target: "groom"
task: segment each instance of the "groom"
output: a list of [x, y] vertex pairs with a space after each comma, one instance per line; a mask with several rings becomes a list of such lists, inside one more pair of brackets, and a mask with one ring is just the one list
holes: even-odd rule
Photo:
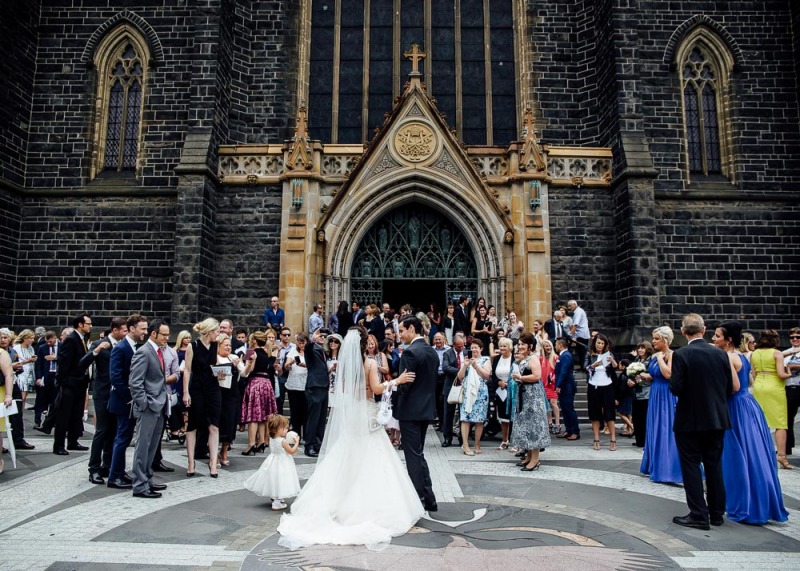
[[398, 386], [396, 404], [392, 415], [399, 421], [407, 469], [411, 480], [426, 511], [433, 512], [438, 510], [427, 463], [424, 457], [424, 444], [428, 426], [435, 418], [435, 394], [439, 361], [437, 352], [422, 339], [422, 325], [419, 319], [413, 315], [403, 318], [399, 325], [400, 337], [405, 347], [399, 362], [399, 373], [412, 378], [412, 381]]

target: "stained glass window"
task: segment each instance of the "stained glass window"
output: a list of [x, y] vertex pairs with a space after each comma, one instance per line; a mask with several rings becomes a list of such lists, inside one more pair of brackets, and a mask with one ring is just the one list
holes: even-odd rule
[[698, 44], [690, 50], [682, 67], [684, 114], [689, 167], [690, 172], [703, 175], [720, 174], [722, 170], [720, 145], [719, 98], [718, 74], [715, 63], [709, 56], [708, 51]]
[[106, 81], [108, 105], [105, 109], [106, 116], [105, 127], [105, 144], [103, 162], [103, 168], [118, 171], [135, 169], [138, 155], [140, 124], [142, 108], [143, 74], [142, 59], [131, 43], [124, 43], [115, 51], [115, 56], [110, 59], [106, 75]]

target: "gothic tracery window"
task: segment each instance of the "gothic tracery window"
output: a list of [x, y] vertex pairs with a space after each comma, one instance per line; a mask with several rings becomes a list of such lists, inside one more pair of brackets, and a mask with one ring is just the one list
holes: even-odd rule
[[685, 41], [678, 58], [682, 97], [687, 160], [689, 176], [693, 178], [723, 175], [733, 181], [733, 163], [731, 133], [728, 105], [729, 80], [732, 61], [729, 52], [715, 36], [701, 28]]
[[119, 172], [136, 170], [139, 153], [141, 132], [141, 124], [148, 55], [146, 45], [138, 35], [125, 27], [121, 27], [108, 35], [98, 48], [94, 61], [97, 69], [97, 119], [95, 127], [95, 161], [93, 167], [93, 177], [103, 171]]

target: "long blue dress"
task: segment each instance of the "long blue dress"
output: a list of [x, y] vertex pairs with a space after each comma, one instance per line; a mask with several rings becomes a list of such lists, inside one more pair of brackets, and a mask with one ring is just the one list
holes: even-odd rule
[[741, 358], [742, 366], [739, 372], [740, 389], [728, 399], [731, 427], [725, 434], [722, 458], [723, 474], [726, 492], [726, 508], [728, 520], [750, 524], [766, 524], [770, 519], [780, 522], [787, 521], [788, 515], [783, 502], [772, 438], [761, 407], [748, 390], [751, 365], [747, 359]]
[[649, 476], [653, 482], [682, 484], [682, 476], [677, 446], [674, 438], [673, 427], [677, 398], [670, 392], [669, 381], [661, 373], [657, 359], [653, 358], [648, 366], [648, 373], [654, 378], [651, 387], [647, 415], [646, 436], [640, 472]]

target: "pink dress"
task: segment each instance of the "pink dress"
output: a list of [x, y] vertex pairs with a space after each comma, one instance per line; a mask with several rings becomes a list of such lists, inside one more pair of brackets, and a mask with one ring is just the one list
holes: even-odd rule
[[272, 381], [274, 370], [273, 366], [275, 358], [269, 355], [261, 348], [255, 348], [256, 362], [251, 373], [243, 396], [240, 423], [256, 423], [265, 422], [269, 415], [277, 413], [277, 406]]

